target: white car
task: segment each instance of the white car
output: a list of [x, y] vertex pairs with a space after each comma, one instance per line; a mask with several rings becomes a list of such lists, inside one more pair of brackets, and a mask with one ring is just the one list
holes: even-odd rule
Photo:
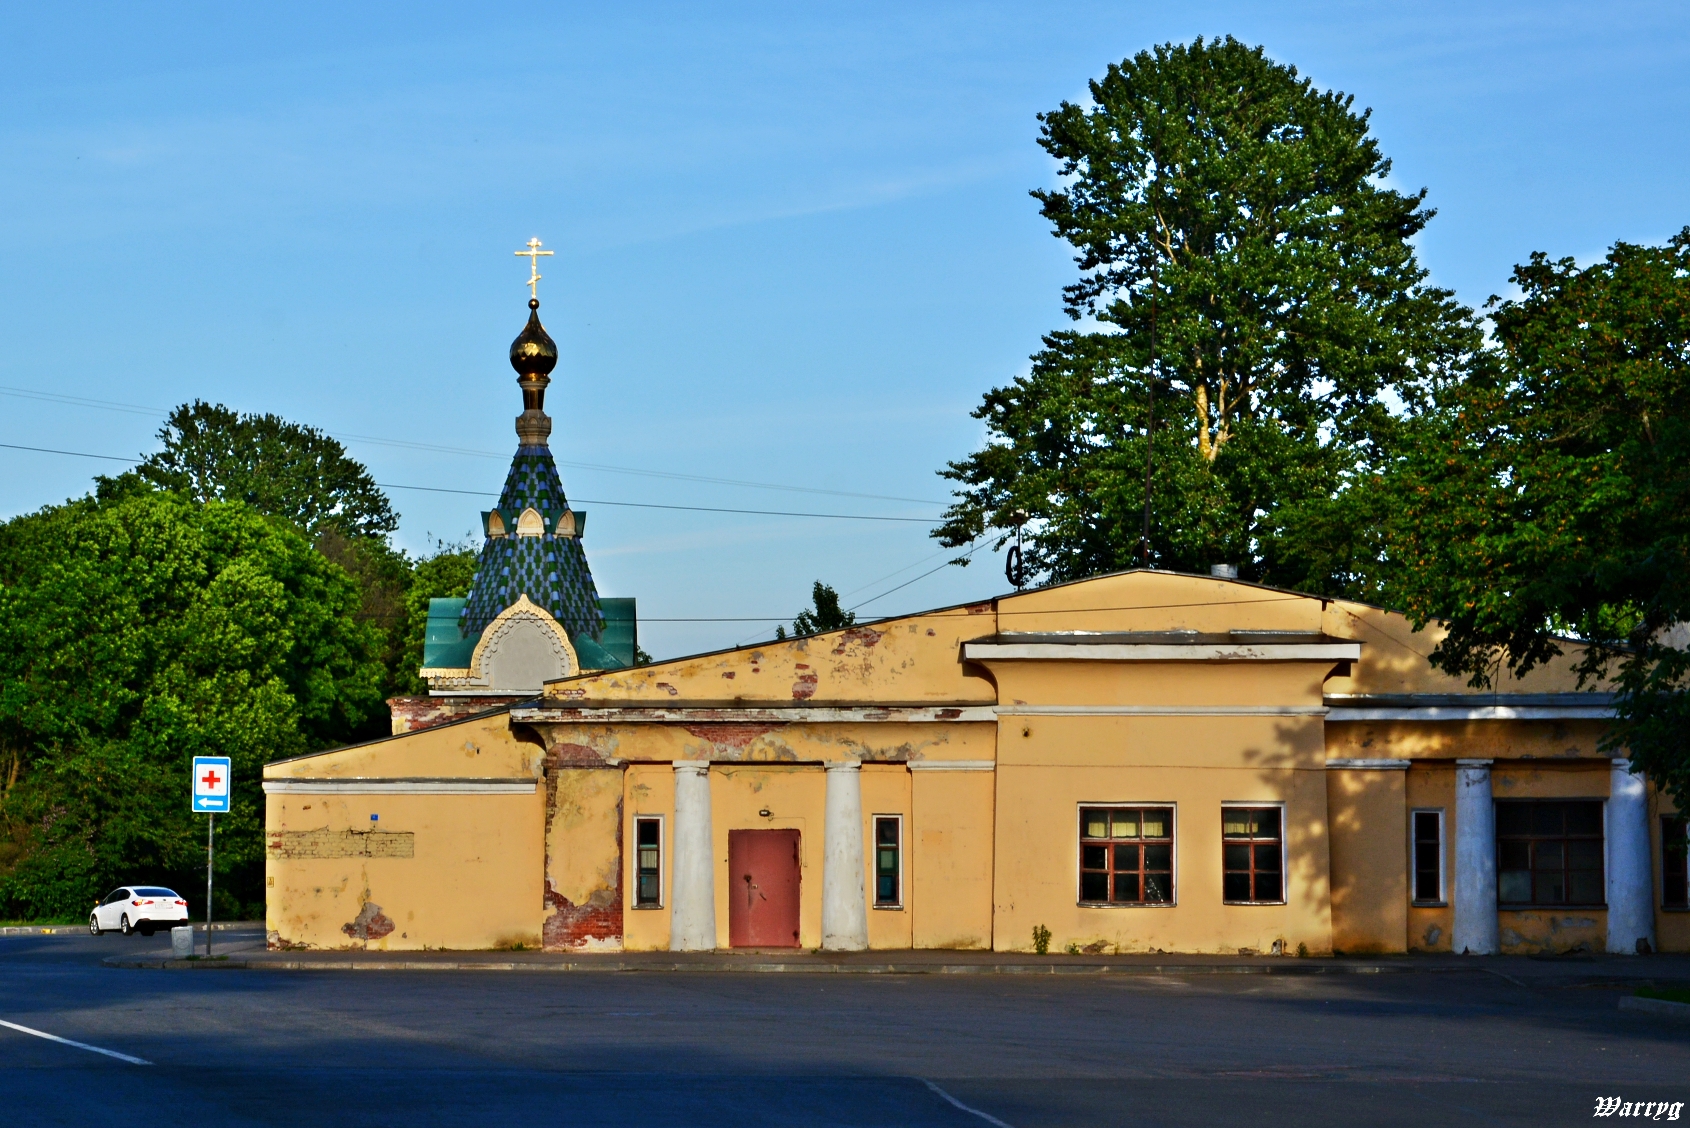
[[171, 889], [154, 886], [118, 887], [94, 907], [89, 919], [90, 934], [97, 936], [108, 930], [117, 929], [127, 936], [138, 930], [143, 936], [150, 936], [156, 928], [185, 924], [188, 920], [187, 902]]

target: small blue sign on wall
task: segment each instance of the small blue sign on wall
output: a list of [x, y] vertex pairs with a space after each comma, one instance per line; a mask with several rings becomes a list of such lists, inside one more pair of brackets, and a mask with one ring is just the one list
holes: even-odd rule
[[227, 813], [230, 809], [230, 789], [231, 761], [229, 757], [196, 756], [193, 760], [192, 807], [196, 813]]

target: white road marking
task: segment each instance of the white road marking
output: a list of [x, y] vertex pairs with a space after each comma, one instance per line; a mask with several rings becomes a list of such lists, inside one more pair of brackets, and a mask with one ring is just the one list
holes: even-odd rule
[[0, 1026], [55, 1042], [107, 1056], [137, 1065], [149, 1065], [153, 1063], [141, 1058], [65, 1038], [8, 1021], [0, 1020]]
[[1013, 1128], [1009, 1124], [983, 1111], [964, 1104], [935, 1083], [929, 1080], [921, 1079], [923, 1083], [933, 1092], [956, 1108], [979, 1118], [999, 1128]]

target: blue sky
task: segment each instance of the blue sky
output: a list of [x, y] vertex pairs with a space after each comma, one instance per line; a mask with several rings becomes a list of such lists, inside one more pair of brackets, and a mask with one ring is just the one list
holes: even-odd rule
[[[1510, 266], [1537, 249], [1591, 259], [1616, 239], [1660, 242], [1690, 221], [1690, 16], [1682, 4], [1045, 4], [659, 5], [8, 5], [0, 65], [0, 442], [133, 457], [151, 449], [162, 409], [194, 397], [307, 422], [340, 436], [382, 483], [498, 492], [520, 403], [504, 353], [524, 318], [526, 263], [511, 253], [535, 234], [558, 253], [543, 266], [542, 315], [563, 356], [548, 401], [566, 488], [591, 518], [585, 543], [603, 594], [639, 597], [644, 645], [660, 657], [766, 637], [773, 623], [702, 621], [795, 614], [819, 577], [876, 616], [975, 598], [1003, 588], [1001, 561], [981, 555], [882, 595], [945, 560], [922, 522], [831, 520], [611, 506], [616, 502], [934, 518], [948, 495], [935, 471], [983, 439], [969, 412], [986, 389], [1022, 371], [1042, 332], [1065, 325], [1058, 294], [1074, 268], [1026, 193], [1055, 179], [1036, 141], [1035, 113], [1079, 97], [1108, 63], [1160, 42], [1231, 33], [1366, 105], [1399, 187], [1428, 187], [1439, 214], [1419, 243], [1433, 278], [1474, 304], [1503, 289]], [[0, 448], [0, 518], [64, 500], [119, 464]], [[487, 501], [464, 495], [393, 488], [406, 549], [467, 535]]]

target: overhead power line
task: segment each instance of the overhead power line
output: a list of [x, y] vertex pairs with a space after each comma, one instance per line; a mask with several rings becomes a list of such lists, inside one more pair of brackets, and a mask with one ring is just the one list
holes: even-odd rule
[[[592, 471], [739, 487], [941, 506], [949, 503], [934, 500], [736, 479], [557, 459], [557, 465]], [[162, 418], [168, 414], [167, 409], [5, 386], [0, 386], [0, 394], [37, 401], [101, 409]], [[332, 437], [402, 449], [436, 452], [507, 461], [509, 454], [461, 447], [340, 432], [330, 432]]]
[[[712, 507], [659, 503], [643, 503], [577, 497], [576, 502], [583, 504], [748, 515], [932, 524], [932, 519], [915, 517], [763, 510], [742, 508]], [[124, 457], [5, 443], [0, 443], [0, 448], [138, 464], [143, 460]], [[385, 489], [399, 489], [489, 498], [498, 496], [496, 492], [377, 482], [377, 487]]]

